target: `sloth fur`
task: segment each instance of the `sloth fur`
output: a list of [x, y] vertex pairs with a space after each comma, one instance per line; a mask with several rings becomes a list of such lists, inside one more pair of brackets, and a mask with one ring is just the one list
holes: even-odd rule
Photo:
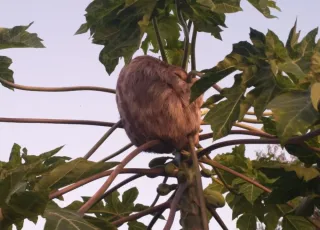
[[162, 141], [162, 143], [147, 150], [147, 152], [162, 153], [170, 153], [174, 151], [188, 148], [188, 135], [193, 135], [195, 144], [199, 143], [199, 132], [201, 121], [201, 113], [200, 108], [203, 102], [203, 96], [200, 96], [197, 100], [190, 104], [190, 89], [192, 85], [197, 79], [193, 78], [191, 83], [187, 83], [187, 73], [181, 67], [170, 65], [156, 58], [146, 55], [136, 57], [127, 65], [121, 71], [118, 80], [116, 90], [116, 100], [122, 124], [129, 138], [134, 145], [139, 146], [149, 141], [157, 139]]

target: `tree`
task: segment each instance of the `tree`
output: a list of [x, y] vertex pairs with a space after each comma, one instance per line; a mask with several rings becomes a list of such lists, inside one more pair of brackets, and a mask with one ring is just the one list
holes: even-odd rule
[[[208, 212], [209, 219], [213, 216], [225, 230], [224, 222], [217, 213], [224, 202], [223, 194], [237, 221], [238, 229], [256, 229], [258, 220], [269, 229], [275, 229], [281, 219], [282, 229], [313, 229], [320, 226], [315, 213], [319, 207], [319, 104], [320, 94], [319, 63], [320, 41], [316, 42], [317, 29], [313, 30], [300, 40], [295, 23], [285, 44], [270, 30], [266, 35], [254, 29], [250, 31], [251, 42], [244, 41], [234, 44], [232, 52], [217, 64], [199, 72], [196, 67], [195, 48], [197, 32], [209, 33], [221, 40], [220, 32], [225, 25], [226, 14], [240, 11], [240, 1], [188, 1], [177, 2], [167, 0], [155, 1], [146, 0], [128, 1], [95, 0], [87, 7], [86, 22], [78, 29], [77, 34], [90, 31], [93, 43], [104, 46], [98, 58], [110, 75], [123, 57], [127, 63], [140, 47], [146, 52], [161, 53], [162, 59], [176, 65], [187, 66], [187, 60], [191, 59], [191, 70], [201, 78], [193, 88], [192, 101], [213, 86], [218, 92], [207, 99], [204, 105], [204, 125], [210, 125], [213, 133], [201, 134], [202, 141], [213, 137], [215, 141], [228, 135], [239, 134], [257, 136], [261, 139], [239, 139], [217, 142], [196, 151], [203, 178], [208, 177], [213, 181], [203, 192], [206, 202], [206, 207], [199, 205], [197, 188], [194, 175], [198, 173], [189, 163], [196, 160], [191, 158], [192, 152], [177, 153], [175, 157], [155, 157], [148, 166], [140, 169], [122, 168], [123, 162], [112, 162], [112, 157], [129, 148], [130, 144], [98, 163], [87, 160], [108, 136], [116, 129], [121, 128], [121, 123], [95, 122], [89, 123], [111, 127], [101, 140], [82, 158], [73, 159], [56, 155], [62, 146], [38, 156], [28, 154], [27, 149], [14, 144], [8, 162], [1, 162], [1, 229], [9, 229], [13, 224], [21, 229], [24, 218], [36, 222], [39, 214], [46, 218], [45, 229], [65, 229], [61, 222], [71, 228], [90, 229], [113, 229], [127, 222], [130, 229], [146, 229], [145, 225], [137, 220], [141, 217], [150, 214], [154, 216], [150, 227], [161, 217], [164, 209], [171, 209], [166, 224], [166, 229], [170, 228], [175, 213], [179, 208], [183, 229], [203, 229], [205, 217], [201, 213], [201, 208]], [[139, 191], [134, 187], [123, 193], [120, 201], [118, 190], [121, 186], [145, 175], [152, 177], [164, 177], [164, 182], [158, 186], [158, 195], [173, 194], [165, 203], [148, 206], [135, 202]], [[83, 201], [76, 201], [64, 208], [59, 207], [54, 199], [61, 199], [62, 195], [98, 178], [110, 175], [105, 187], [109, 187], [117, 172], [135, 174], [106, 191], [100, 191], [91, 197], [83, 197]], [[38, 35], [26, 32], [31, 25], [0, 29], [0, 48], [44, 47]], [[10, 68], [11, 58], [0, 56], [0, 82], [6, 88], [36, 91], [56, 91], [97, 90], [109, 93], [116, 93], [111, 89], [96, 87], [76, 87], [54, 88], [28, 87], [14, 84], [13, 72]], [[298, 159], [292, 162], [286, 162], [268, 155], [252, 160], [245, 156], [245, 146], [250, 144], [280, 144], [290, 154]], [[248, 1], [266, 17], [271, 18], [270, 8], [278, 9], [274, 1]], [[2, 118], [3, 122], [20, 122], [87, 123], [87, 121], [53, 120], [23, 120]], [[235, 145], [231, 153], [220, 154], [211, 159], [209, 152], [228, 145]], [[234, 85], [221, 89], [216, 83], [234, 73]], [[177, 184], [165, 184], [168, 177], [178, 178]], [[262, 124], [262, 129], [255, 128], [247, 123]], [[135, 154], [144, 149], [144, 145], [135, 150]], [[180, 26], [185, 36], [180, 40]], [[191, 39], [187, 38], [192, 28]], [[246, 118], [255, 115], [256, 119]]]

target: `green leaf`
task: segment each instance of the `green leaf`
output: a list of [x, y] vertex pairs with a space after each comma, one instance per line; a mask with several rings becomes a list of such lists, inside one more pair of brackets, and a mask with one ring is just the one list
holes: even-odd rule
[[319, 111], [320, 105], [320, 83], [314, 83], [311, 88], [311, 98], [312, 104], [315, 110]]
[[192, 85], [191, 90], [191, 95], [190, 102], [192, 102], [195, 100], [206, 91], [214, 84], [216, 83], [230, 74], [236, 70], [234, 65], [231, 63], [226, 63], [228, 62], [227, 57], [225, 60], [219, 63], [216, 67], [211, 70], [206, 72], [201, 78], [201, 79], [197, 81]]
[[3, 215], [14, 223], [19, 222], [25, 218], [26, 218], [36, 224], [38, 219], [38, 215], [42, 215], [47, 205], [48, 200], [48, 193], [39, 192], [23, 191], [25, 192], [20, 192], [12, 194], [9, 201], [7, 203], [2, 209]]
[[259, 11], [267, 18], [276, 18], [275, 16], [271, 15], [270, 9], [267, 7], [279, 9], [274, 1], [270, 1], [272, 2], [270, 5], [269, 0], [248, 0], [248, 2], [249, 2]]
[[[0, 56], [0, 78], [8, 81], [14, 83], [13, 75], [13, 71], [8, 67], [12, 64], [12, 59], [9, 58], [5, 56]], [[14, 90], [13, 88], [9, 86], [2, 83], [1, 83], [3, 86], [9, 89]]]
[[198, 3], [209, 8], [210, 8], [210, 10], [215, 12], [218, 13], [232, 13], [240, 11], [242, 11], [242, 9], [240, 6], [240, 0], [231, 0], [225, 1], [221, 0], [215, 1], [214, 2], [209, 0], [197, 0]]
[[44, 230], [63, 230], [68, 229], [73, 230], [99, 230], [101, 229], [97, 227], [88, 222], [82, 218], [75, 212], [74, 212], [56, 207], [49, 206], [45, 211], [44, 216], [46, 220], [45, 227], [44, 225]]
[[[174, 51], [173, 50], [175, 47], [177, 50], [177, 42], [179, 39], [180, 33], [180, 29], [177, 20], [177, 18], [172, 15], [165, 15], [165, 13], [160, 13], [160, 14], [157, 18], [158, 29], [161, 37], [161, 40], [164, 46], [167, 51], [167, 55]], [[151, 51], [155, 53], [159, 53], [159, 48], [155, 31], [152, 23], [149, 23], [148, 28], [147, 26], [146, 33], [147, 35], [141, 46], [141, 47], [146, 55], [148, 50], [149, 44], [152, 44], [153, 49]], [[182, 45], [181, 48], [183, 47]]]
[[276, 122], [277, 132], [283, 144], [290, 137], [297, 135], [305, 134], [310, 127], [312, 125], [319, 119], [319, 115], [312, 105], [309, 92], [288, 92], [280, 95], [276, 97], [271, 101], [267, 107], [268, 109], [272, 110], [274, 118]]
[[89, 27], [87, 23], [83, 23], [80, 27], [76, 32], [75, 35], [82, 34], [82, 33], [86, 33], [89, 29]]
[[284, 217], [282, 221], [282, 229], [285, 230], [294, 230], [298, 229], [309, 230], [314, 230], [314, 225], [311, 224], [306, 218], [298, 216], [288, 215]]
[[221, 36], [220, 34], [222, 30], [220, 27], [226, 27], [225, 22], [225, 15], [222, 13], [217, 13], [213, 11], [212, 10], [212, 9], [208, 7], [204, 7], [204, 5], [198, 4], [201, 2], [197, 1], [190, 1], [190, 4], [184, 3], [182, 4], [181, 9], [186, 16], [186, 18], [190, 19], [194, 24], [194, 25], [197, 29], [198, 30], [196, 31], [209, 33], [216, 38], [221, 40]]
[[60, 165], [57, 167], [53, 168], [53, 170], [43, 175], [39, 182], [36, 186], [36, 189], [47, 188], [54, 190], [75, 182], [82, 179], [103, 171], [107, 170], [113, 167], [119, 163], [115, 162], [99, 162], [97, 163], [89, 161], [83, 158], [78, 158], [67, 163]]
[[278, 225], [279, 221], [280, 218], [286, 214], [290, 209], [291, 208], [287, 205], [273, 205], [269, 204], [265, 207], [267, 207], [267, 214], [266, 214], [264, 222], [266, 226], [266, 230], [275, 230]]
[[257, 229], [256, 223], [257, 221], [255, 216], [253, 215], [247, 214], [243, 214], [245, 215], [240, 216], [238, 220], [237, 221], [237, 228], [239, 228], [241, 230], [250, 230]]
[[230, 131], [234, 123], [237, 119], [239, 115], [240, 109], [240, 102], [244, 95], [244, 91], [240, 84], [240, 76], [236, 74], [235, 78], [235, 82], [232, 87], [228, 89], [224, 89], [222, 93], [227, 99], [227, 100], [221, 102], [213, 107], [207, 114], [204, 119], [204, 121], [209, 123], [214, 133], [214, 138], [217, 139], [226, 136]]
[[298, 157], [299, 160], [304, 163], [310, 165], [317, 163], [320, 159], [320, 154], [313, 150], [309, 148], [307, 144], [301, 143], [303, 144], [286, 144], [285, 147], [288, 153], [294, 156]]
[[129, 230], [146, 230], [147, 228], [147, 226], [140, 222], [136, 221], [130, 221], [129, 223], [128, 221]]
[[86, 27], [90, 28], [90, 32], [93, 38], [93, 43], [105, 46], [100, 53], [99, 58], [100, 62], [104, 65], [107, 72], [110, 75], [118, 64], [120, 58], [124, 58], [126, 64], [131, 60], [132, 56], [140, 46], [141, 40], [147, 28], [150, 21], [151, 15], [156, 5], [156, 1], [150, 0], [128, 1], [121, 0], [117, 1], [108, 1], [96, 0], [90, 3], [86, 10], [87, 12], [86, 17], [87, 25], [82, 25], [76, 33], [80, 33], [86, 31]]
[[22, 164], [21, 159], [21, 157], [20, 152], [21, 148], [18, 144], [14, 143], [14, 144], [11, 151], [9, 159], [10, 165], [13, 167], [20, 166]]
[[224, 96], [220, 94], [216, 94], [210, 97], [203, 103], [202, 108], [210, 107], [211, 106], [217, 102], [218, 102], [224, 98]]
[[240, 188], [239, 192], [243, 194], [249, 202], [253, 205], [256, 200], [264, 191], [262, 189], [258, 188], [254, 185], [250, 183], [245, 183], [240, 186]]
[[298, 32], [296, 32], [297, 24], [297, 20], [296, 20], [294, 25], [292, 29], [291, 29], [286, 43], [286, 47], [291, 58], [294, 58], [296, 55], [296, 51], [294, 49], [295, 45], [299, 42], [298, 41], [300, 35], [300, 31]]
[[260, 119], [263, 123], [263, 130], [268, 133], [272, 135], [277, 135], [276, 126], [276, 125], [275, 121], [268, 117], [261, 117]]
[[1, 28], [0, 26], [0, 49], [15, 48], [45, 48], [45, 47], [42, 43], [43, 40], [39, 38], [37, 34], [35, 33], [30, 33], [26, 31], [33, 23], [33, 22], [26, 26], [16, 26], [10, 29], [8, 28]]
[[133, 188], [132, 188], [124, 192], [122, 196], [122, 201], [123, 205], [128, 206], [126, 207], [132, 206], [133, 208], [134, 202], [138, 196], [139, 192], [137, 188], [135, 187]]
[[105, 218], [101, 217], [97, 218], [90, 216], [85, 215], [83, 218], [88, 222], [97, 227], [100, 229], [117, 230], [118, 228], [110, 223], [109, 221], [105, 220]]

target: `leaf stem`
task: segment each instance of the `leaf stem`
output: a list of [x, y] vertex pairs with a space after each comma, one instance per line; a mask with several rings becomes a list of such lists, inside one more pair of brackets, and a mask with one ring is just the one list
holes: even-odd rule
[[173, 223], [173, 222], [177, 208], [179, 202], [181, 198], [184, 191], [188, 186], [185, 182], [184, 184], [180, 184], [174, 197], [170, 205], [170, 212], [165, 226], [163, 230], [170, 230]]
[[[160, 197], [160, 195], [158, 192], [154, 200], [150, 206], [150, 207], [154, 207], [158, 201]], [[164, 178], [162, 183], [165, 184], [167, 182], [168, 178], [167, 176], [165, 177]]]
[[256, 124], [262, 124], [262, 121], [257, 120], [257, 119], [243, 118], [242, 121], [243, 122], [251, 123]]
[[265, 191], [269, 193], [272, 191], [268, 188], [264, 186], [252, 179], [246, 176], [231, 169], [217, 162], [217, 161], [206, 158], [201, 158], [200, 161], [211, 166], [215, 168], [218, 168], [225, 171], [230, 173], [248, 182]]
[[197, 30], [194, 24], [193, 29], [191, 41], [191, 70], [196, 70], [196, 50], [195, 48], [196, 46]]
[[154, 15], [154, 17], [152, 19], [153, 26], [155, 31], [157, 41], [159, 48], [162, 58], [163, 61], [167, 63], [168, 63], [165, 51], [161, 38], [158, 26], [157, 19]]
[[121, 120], [120, 120], [116, 123], [109, 129], [108, 130], [100, 139], [88, 152], [84, 157], [84, 159], [89, 159], [93, 154], [104, 142], [119, 126], [121, 124]]
[[152, 219], [147, 227], [147, 230], [152, 230], [152, 229], [154, 225], [163, 213], [165, 210], [165, 209], [162, 210], [156, 213]]
[[[89, 120], [83, 120], [63, 119], [57, 119], [37, 118], [14, 118], [0, 117], [0, 122], [13, 123], [34, 123], [53, 124], [59, 124], [78, 125], [89, 125], [98, 126], [111, 127], [116, 124], [112, 122], [108, 122]], [[122, 129], [122, 125], [120, 125], [119, 128], [121, 127]]]
[[184, 69], [186, 69], [187, 65], [188, 58], [189, 52], [189, 32], [188, 27], [183, 17], [182, 12], [180, 9], [180, 5], [179, 0], [175, 0], [176, 9], [177, 13], [178, 20], [181, 25], [182, 26], [185, 38], [184, 41], [184, 52], [182, 61], [181, 66]]
[[100, 162], [104, 162], [109, 160], [117, 156], [133, 146], [133, 145], [134, 144], [130, 143], [120, 149], [114, 153], [106, 157], [101, 160], [100, 161]]
[[161, 204], [147, 209], [132, 215], [124, 217], [120, 219], [113, 222], [112, 223], [113, 225], [118, 226], [122, 225], [122, 224], [127, 222], [136, 220], [140, 218], [149, 214], [155, 213], [155, 212], [164, 210], [170, 207], [170, 201], [168, 201]]
[[219, 215], [216, 211], [216, 210], [211, 207], [207, 206], [207, 207], [211, 214], [215, 219], [221, 227], [223, 230], [228, 230], [227, 226], [225, 224]]
[[102, 195], [101, 196], [96, 202], [96, 203], [91, 206], [93, 206], [105, 198], [112, 193], [118, 189], [134, 180], [135, 180], [141, 177], [146, 176], [142, 174], [136, 174], [124, 180], [113, 187], [106, 192]]
[[[261, 132], [252, 131], [248, 130], [231, 130], [229, 134], [230, 135], [246, 135], [262, 137], [269, 138], [275, 138], [277, 137], [270, 134]], [[199, 135], [199, 140], [204, 140], [209, 139], [213, 137], [213, 132]]]
[[109, 187], [116, 177], [121, 171], [125, 166], [128, 163], [141, 152], [162, 142], [158, 140], [154, 140], [146, 143], [140, 146], [124, 158], [122, 162], [116, 167], [105, 182], [95, 194], [78, 210], [78, 215], [83, 216], [92, 206], [99, 198]]
[[[81, 180], [59, 190], [54, 192], [50, 192], [49, 199], [53, 199], [65, 194], [73, 190], [100, 178], [108, 176], [114, 171], [112, 170], [109, 170], [102, 172]], [[128, 168], [121, 170], [120, 174], [130, 174], [134, 173], [142, 175], [159, 176], [164, 176], [164, 169], [160, 168], [147, 169], [135, 168]]]
[[61, 92], [80, 91], [97, 91], [110, 93], [115, 94], [116, 92], [116, 90], [107, 88], [92, 86], [84, 86], [64, 87], [43, 87], [27, 86], [16, 84], [3, 79], [3, 78], [0, 77], [0, 82], [4, 85], [17, 89], [27, 91], [46, 92]]

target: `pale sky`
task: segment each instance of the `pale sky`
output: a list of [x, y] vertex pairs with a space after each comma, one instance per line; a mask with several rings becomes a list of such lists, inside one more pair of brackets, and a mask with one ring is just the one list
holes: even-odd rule
[[[92, 44], [89, 38], [89, 34], [73, 36], [75, 32], [84, 21], [85, 7], [92, 1], [86, 0], [61, 0], [51, 1], [29, 0], [0, 0], [0, 27], [12, 27], [18, 25], [26, 25], [35, 21], [28, 31], [37, 33], [44, 41], [45, 49], [16, 49], [0, 50], [0, 55], [8, 56], [13, 59], [12, 69], [16, 83], [35, 86], [70, 86], [91, 85], [111, 88], [115, 88], [118, 73], [123, 65], [122, 61], [112, 75], [108, 76], [98, 58], [102, 46]], [[239, 13], [227, 15], [226, 25], [228, 26], [222, 34], [223, 41], [216, 40], [211, 36], [200, 33], [197, 40], [197, 64], [198, 70], [212, 67], [230, 52], [233, 43], [249, 39], [249, 28], [251, 27], [265, 33], [271, 28], [285, 43], [289, 32], [295, 21], [298, 17], [298, 28], [303, 36], [312, 29], [320, 26], [320, 17], [318, 12], [320, 8], [320, 0], [283, 0], [278, 3], [283, 12], [273, 12], [279, 19], [267, 19], [244, 0], [241, 5], [244, 11]], [[13, 92], [0, 86], [0, 117], [56, 118], [73, 119], [83, 119], [116, 122], [119, 118], [114, 95], [100, 92], [45, 93], [20, 91]], [[14, 142], [28, 149], [30, 154], [39, 154], [62, 145], [66, 146], [57, 154], [74, 158], [84, 156], [89, 149], [98, 141], [108, 128], [91, 126], [0, 123], [0, 161], [7, 161]], [[156, 189], [162, 178], [151, 179], [143, 177], [120, 189], [120, 193], [134, 186], [138, 186], [140, 193], [137, 201], [146, 205], [150, 205], [156, 194]], [[96, 151], [90, 160], [99, 160], [119, 149], [129, 142], [124, 131], [119, 129]], [[64, 196], [66, 202], [57, 202], [63, 207], [81, 196], [92, 196], [101, 185], [105, 179], [100, 179]], [[148, 167], [148, 162], [157, 155], [143, 153], [131, 162], [127, 167]], [[230, 230], [236, 229], [227, 204], [224, 208], [217, 210]], [[45, 222], [41, 218], [36, 226], [30, 222], [26, 220], [23, 230], [42, 230]], [[247, 156], [254, 156], [254, 151], [264, 148], [261, 146], [249, 146], [246, 151]], [[233, 78], [228, 78], [219, 84], [224, 87], [231, 86]], [[210, 223], [210, 229], [221, 229], [213, 218]], [[154, 230], [162, 230], [165, 222], [160, 219]], [[179, 229], [179, 215], [177, 215], [172, 229]], [[226, 148], [215, 151], [211, 155], [226, 152], [232, 148]], [[147, 225], [151, 219], [149, 216], [139, 219]], [[120, 175], [112, 186], [124, 179], [126, 175]], [[211, 140], [203, 142], [204, 146], [209, 145]], [[114, 159], [121, 160], [125, 153]], [[127, 229], [127, 225], [123, 225], [120, 229]], [[211, 181], [204, 180], [205, 186]], [[210, 95], [214, 91], [209, 91], [206, 96]], [[140, 51], [135, 55], [141, 55]], [[160, 200], [166, 201], [166, 197]]]

